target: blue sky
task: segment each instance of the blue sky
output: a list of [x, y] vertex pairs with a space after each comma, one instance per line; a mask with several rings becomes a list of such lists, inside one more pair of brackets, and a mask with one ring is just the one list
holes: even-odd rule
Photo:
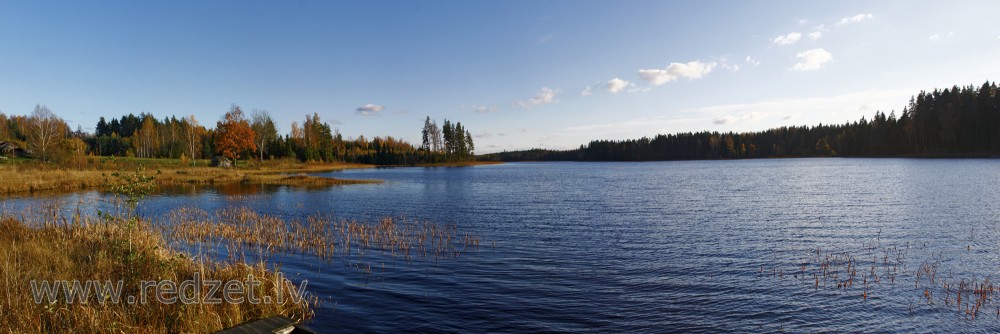
[[147, 112], [159, 117], [192, 115], [211, 127], [232, 104], [270, 111], [283, 131], [314, 112], [348, 137], [393, 135], [418, 143], [423, 117], [460, 122], [475, 135], [478, 153], [537, 147], [559, 149], [576, 147], [593, 139], [621, 139], [684, 131], [751, 131], [786, 125], [841, 123], [880, 111], [900, 110], [917, 91], [996, 80], [1000, 71], [1000, 22], [993, 17], [1000, 9], [998, 2], [839, 1], [835, 2], [773, 1], [280, 1], [119, 1], [0, 1], [0, 113], [29, 114], [35, 104], [44, 104], [71, 124], [92, 131], [98, 117]]

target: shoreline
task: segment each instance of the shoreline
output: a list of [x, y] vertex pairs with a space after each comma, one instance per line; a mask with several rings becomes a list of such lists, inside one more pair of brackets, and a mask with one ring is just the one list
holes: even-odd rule
[[193, 166], [181, 166], [178, 160], [168, 159], [114, 159], [101, 157], [96, 159], [83, 168], [75, 168], [29, 161], [0, 164], [0, 196], [31, 193], [50, 192], [55, 193], [102, 188], [106, 183], [105, 179], [115, 172], [143, 167], [148, 174], [160, 172], [155, 181], [158, 186], [189, 185], [260, 184], [269, 185], [280, 185], [298, 187], [322, 187], [340, 185], [383, 183], [382, 180], [360, 180], [313, 176], [307, 174], [358, 168], [373, 168], [373, 165], [338, 163], [328, 164], [276, 162], [270, 161], [262, 164], [229, 168], [207, 167], [207, 162]]
[[917, 154], [895, 155], [888, 156], [884, 155], [860, 155], [844, 156], [840, 155], [824, 156], [775, 156], [748, 158], [708, 159], [683, 159], [661, 160], [520, 160], [498, 161], [491, 161], [496, 163], [547, 162], [592, 162], [596, 163], [611, 162], [641, 163], [648, 162], [666, 162], [689, 161], [730, 161], [753, 160], [784, 159], [836, 158], [852, 159], [854, 158], [877, 159], [982, 159], [1000, 159], [1000, 155], [994, 154], [967, 154], [963, 153], [943, 154]]

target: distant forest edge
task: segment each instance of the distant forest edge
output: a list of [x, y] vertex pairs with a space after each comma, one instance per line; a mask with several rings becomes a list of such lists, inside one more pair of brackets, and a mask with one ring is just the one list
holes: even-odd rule
[[361, 136], [346, 140], [337, 130], [321, 120], [318, 114], [307, 115], [302, 123], [292, 121], [290, 134], [279, 135], [272, 117], [265, 110], [254, 110], [248, 118], [239, 106], [233, 105], [216, 124], [215, 128], [205, 128], [192, 115], [178, 119], [175, 115], [161, 119], [147, 113], [125, 115], [108, 121], [105, 117], [100, 117], [93, 133], [84, 132], [80, 126], [73, 132], [64, 120], [43, 105], [37, 105], [31, 115], [7, 115], [0, 112], [0, 156], [7, 157], [14, 156], [67, 165], [80, 165], [91, 156], [108, 156], [171, 159], [179, 159], [185, 162], [222, 156], [232, 159], [295, 159], [307, 162], [341, 162], [384, 165], [405, 165], [461, 162], [475, 160], [473, 136], [460, 122], [453, 123], [446, 119], [441, 127], [428, 116], [423, 126], [421, 146], [417, 146], [392, 136], [368, 138]]
[[596, 140], [575, 150], [557, 151], [539, 149], [493, 153], [478, 156], [480, 160], [510, 161], [642, 161], [765, 158], [772, 157], [863, 156], [880, 157], [904, 156], [915, 157], [988, 157], [1000, 155], [1000, 97], [996, 83], [987, 82], [979, 86], [954, 87], [930, 92], [922, 91], [911, 99], [898, 116], [893, 111], [888, 115], [879, 110], [871, 120], [864, 118], [846, 124], [781, 127], [759, 132], [725, 133], [707, 131], [680, 133], [620, 141]]

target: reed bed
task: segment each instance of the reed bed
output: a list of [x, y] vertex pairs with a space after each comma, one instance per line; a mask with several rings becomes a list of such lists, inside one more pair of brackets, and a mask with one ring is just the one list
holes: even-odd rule
[[[790, 279], [809, 285], [815, 292], [821, 289], [835, 289], [856, 296], [865, 301], [877, 297], [882, 293], [916, 292], [917, 306], [912, 301], [908, 307], [910, 312], [920, 304], [951, 309], [958, 317], [969, 320], [979, 319], [983, 314], [994, 314], [996, 319], [1000, 319], [1000, 286], [990, 276], [980, 277], [973, 274], [958, 276], [952, 272], [943, 270], [940, 259], [924, 260], [910, 270], [908, 254], [912, 247], [909, 242], [899, 245], [882, 245], [879, 234], [870, 242], [863, 243], [860, 251], [853, 253], [846, 251], [831, 251], [820, 248], [809, 250], [795, 268], [781, 268], [777, 266], [760, 265], [757, 275], [785, 280]], [[961, 249], [971, 252], [971, 244]]]
[[239, 257], [241, 252], [256, 251], [264, 257], [276, 253], [309, 255], [332, 262], [336, 257], [357, 256], [363, 260], [364, 256], [373, 251], [392, 256], [398, 256], [408, 260], [418, 257], [439, 259], [460, 257], [464, 254], [478, 250], [481, 240], [478, 235], [461, 231], [454, 225], [445, 225], [422, 221], [387, 217], [372, 221], [340, 220], [314, 215], [302, 220], [284, 220], [277, 217], [258, 213], [247, 207], [221, 209], [213, 213], [195, 208], [183, 208], [172, 210], [158, 227], [166, 238], [189, 243], [209, 243], [225, 241], [230, 258]]
[[[0, 322], [6, 330], [13, 332], [129, 332], [151, 333], [211, 332], [263, 317], [281, 314], [297, 319], [311, 318], [316, 299], [295, 303], [186, 304], [182, 303], [165, 304], [156, 302], [138, 305], [90, 300], [85, 303], [68, 301], [61, 294], [55, 303], [35, 303], [31, 294], [30, 280], [93, 280], [124, 281], [122, 297], [140, 295], [140, 281], [172, 280], [176, 282], [193, 279], [197, 272], [203, 280], [244, 280], [250, 274], [263, 283], [256, 292], [256, 296], [290, 296], [298, 291], [292, 283], [280, 277], [263, 262], [247, 263], [194, 259], [182, 253], [173, 251], [160, 235], [144, 220], [132, 229], [97, 218], [76, 213], [67, 216], [57, 206], [27, 210], [14, 214], [2, 213], [0, 219], [0, 271], [0, 289], [4, 295], [0, 300]], [[204, 297], [210, 292], [203, 286], [200, 292]]]

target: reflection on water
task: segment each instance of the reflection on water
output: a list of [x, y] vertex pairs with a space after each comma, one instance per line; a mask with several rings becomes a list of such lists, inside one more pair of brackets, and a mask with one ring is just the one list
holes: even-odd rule
[[[309, 291], [325, 299], [312, 326], [323, 331], [505, 331], [509, 332], [706, 331], [873, 331], [940, 332], [1000, 330], [1000, 310], [993, 301], [972, 321], [953, 303], [964, 282], [994, 281], [1000, 264], [1000, 165], [991, 160], [849, 159], [770, 159], [766, 160], [635, 163], [528, 163], [455, 168], [397, 168], [338, 171], [337, 177], [384, 179], [387, 183], [344, 186], [318, 190], [239, 185], [228, 187], [191, 186], [167, 189], [146, 201], [141, 212], [155, 220], [180, 207], [194, 207], [208, 212], [243, 207], [289, 221], [304, 220], [313, 215], [371, 221], [387, 216], [427, 220], [474, 232], [490, 242], [479, 252], [447, 261], [368, 254], [360, 271], [358, 258], [336, 258], [326, 262], [309, 255], [287, 254], [270, 259], [294, 279], [309, 279]], [[64, 203], [97, 202], [99, 193], [88, 192], [58, 196]], [[15, 208], [41, 201], [33, 196], [5, 200], [4, 207]], [[933, 265], [934, 283], [920, 272]], [[974, 290], [963, 302], [978, 303]], [[826, 267], [827, 288], [818, 283]], [[928, 304], [924, 289], [934, 296]], [[848, 288], [837, 288], [846, 278]]]
[[281, 186], [268, 186], [257, 184], [230, 183], [219, 185], [208, 185], [186, 184], [174, 185], [160, 188], [159, 196], [196, 196], [205, 192], [211, 192], [220, 195], [227, 196], [256, 195], [265, 192], [276, 192]]

